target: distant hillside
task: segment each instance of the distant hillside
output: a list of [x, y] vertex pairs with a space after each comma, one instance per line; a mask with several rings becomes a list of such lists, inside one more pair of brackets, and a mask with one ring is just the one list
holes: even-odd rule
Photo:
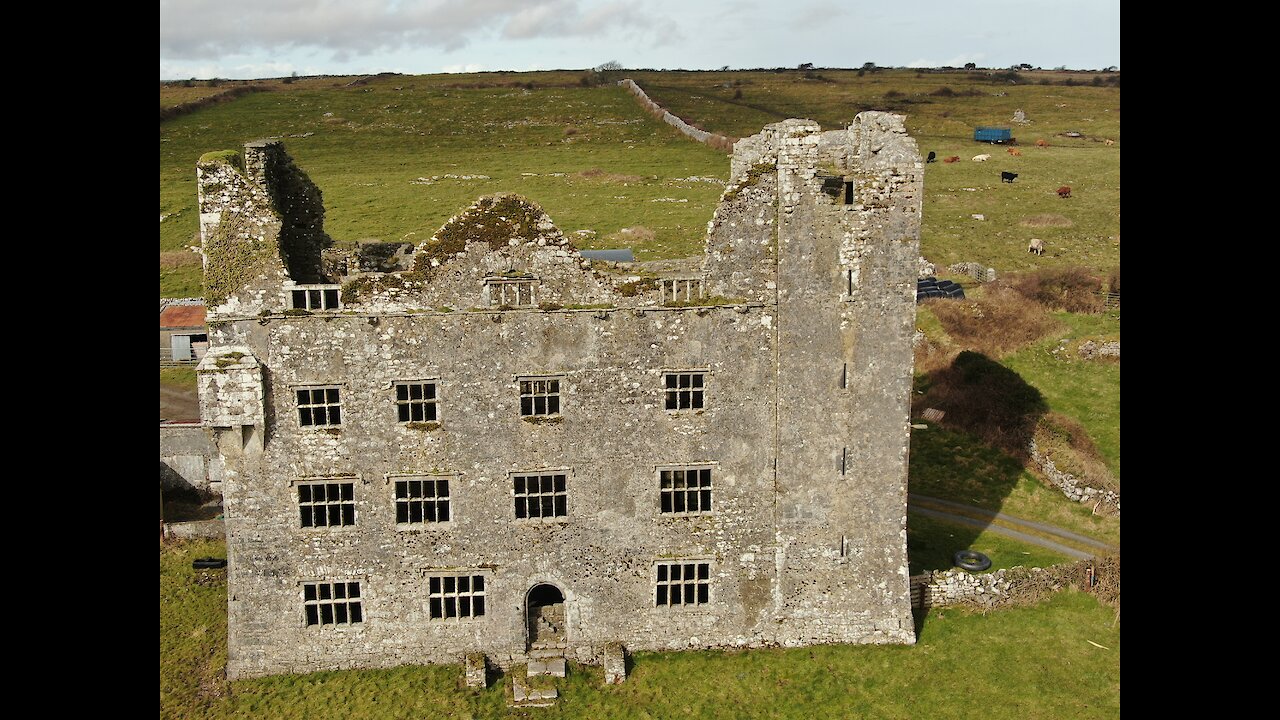
[[[479, 195], [500, 191], [519, 192], [541, 204], [556, 222], [583, 248], [633, 246], [640, 260], [696, 255], [728, 170], [727, 156], [689, 140], [644, 112], [611, 78], [577, 71], [413, 76], [327, 77], [251, 82], [271, 88], [160, 122], [161, 296], [201, 295], [198, 255], [186, 249], [198, 242], [194, 171], [196, 159], [207, 151], [237, 148], [249, 139], [282, 135], [290, 152], [325, 194], [328, 233], [343, 244], [366, 238], [423, 240]], [[922, 253], [941, 265], [970, 260], [1009, 271], [1056, 264], [1082, 264], [1104, 271], [1119, 265], [1119, 75], [1096, 73], [992, 73], [891, 70], [868, 72], [818, 69], [771, 72], [627, 72], [653, 99], [689, 122], [710, 131], [743, 138], [785, 117], [811, 117], [828, 129], [847, 125], [861, 109], [886, 109], [904, 113], [924, 155], [933, 150], [940, 161], [927, 167]], [[162, 109], [250, 83], [222, 81], [212, 89], [202, 82], [161, 84]], [[1022, 156], [972, 140], [974, 125], [1012, 125]], [[1025, 252], [1030, 237], [1044, 239], [1048, 252], [1041, 258]], [[1063, 184], [1073, 187], [1073, 197], [1063, 200], [1054, 191]], [[1015, 183], [1000, 183], [1001, 170], [1018, 173]], [[1017, 109], [1024, 110], [1028, 125], [1010, 123]], [[986, 164], [970, 160], [981, 152], [994, 155]]]

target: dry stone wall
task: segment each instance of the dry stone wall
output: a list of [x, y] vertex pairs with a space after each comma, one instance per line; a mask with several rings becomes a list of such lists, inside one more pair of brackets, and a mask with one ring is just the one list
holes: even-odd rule
[[1029, 441], [1028, 451], [1032, 459], [1052, 484], [1057, 487], [1070, 499], [1080, 503], [1101, 506], [1120, 514], [1120, 497], [1119, 493], [1086, 485], [1073, 475], [1059, 470], [1051, 458], [1040, 452], [1034, 438]]
[[648, 97], [642, 88], [631, 79], [624, 79], [617, 83], [625, 88], [634, 95], [643, 107], [688, 137], [718, 149], [727, 150], [733, 147], [734, 139], [721, 135], [708, 132], [689, 124], [682, 119], [666, 110], [660, 105]]

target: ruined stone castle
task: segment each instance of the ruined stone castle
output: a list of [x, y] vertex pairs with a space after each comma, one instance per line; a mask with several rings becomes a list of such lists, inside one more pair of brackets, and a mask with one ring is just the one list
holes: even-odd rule
[[899, 116], [866, 112], [847, 129], [824, 132], [812, 121], [787, 120], [736, 143], [728, 185], [710, 222], [700, 272], [649, 275], [584, 258], [536, 204], [513, 194], [481, 198], [421, 244], [369, 243], [336, 249], [324, 232], [321, 194], [275, 140], [202, 157], [197, 168], [211, 343], [197, 370], [202, 418], [222, 456], [228, 560], [229, 677], [459, 661], [480, 652], [502, 667], [549, 653], [598, 664], [608, 651], [914, 641], [906, 546], [908, 420], [923, 172], [921, 159]]

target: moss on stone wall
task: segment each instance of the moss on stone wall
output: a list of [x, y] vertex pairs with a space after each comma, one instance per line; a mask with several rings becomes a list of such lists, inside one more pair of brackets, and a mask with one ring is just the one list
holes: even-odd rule
[[223, 150], [210, 152], [201, 155], [197, 164], [207, 164], [216, 163], [229, 164], [243, 174], [244, 170], [243, 158], [239, 152], [235, 150]]
[[768, 173], [776, 171], [777, 166], [775, 161], [758, 163], [752, 166], [741, 180], [727, 188], [722, 197], [720, 202], [729, 202], [735, 199], [741, 190], [755, 185], [759, 183], [760, 179]]
[[618, 291], [621, 296], [626, 297], [634, 297], [644, 292], [657, 289], [659, 282], [659, 278], [653, 277], [627, 282], [618, 286]]
[[204, 246], [207, 262], [204, 274], [206, 306], [212, 309], [222, 304], [236, 291], [243, 287], [268, 266], [278, 252], [278, 245], [274, 238], [257, 239], [243, 214], [227, 212], [213, 230]]
[[357, 302], [360, 297], [393, 288], [411, 288], [429, 282], [437, 271], [456, 255], [464, 251], [469, 243], [484, 242], [493, 252], [509, 248], [511, 238], [531, 240], [549, 231], [540, 227], [545, 212], [533, 202], [514, 194], [498, 194], [479, 199], [475, 204], [449, 222], [437, 232], [435, 236], [417, 249], [412, 270], [406, 272], [362, 276], [343, 285], [342, 294], [344, 304]]

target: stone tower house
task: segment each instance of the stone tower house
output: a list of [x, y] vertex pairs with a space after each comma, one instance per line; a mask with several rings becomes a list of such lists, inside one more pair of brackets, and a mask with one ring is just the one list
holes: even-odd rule
[[229, 572], [229, 677], [460, 660], [477, 651], [503, 666], [549, 649], [588, 663], [619, 642], [630, 650], [913, 642], [905, 535], [909, 401], [922, 186], [922, 161], [899, 116], [866, 112], [847, 129], [823, 132], [811, 121], [782, 121], [735, 145], [731, 180], [709, 224], [701, 273], [663, 277], [624, 276], [584, 259], [536, 204], [512, 194], [482, 198], [418, 246], [379, 244], [338, 251], [324, 233], [321, 194], [276, 142], [249, 143], [243, 153], [211, 153], [197, 166], [212, 342], [197, 370], [202, 416], [222, 455]]

